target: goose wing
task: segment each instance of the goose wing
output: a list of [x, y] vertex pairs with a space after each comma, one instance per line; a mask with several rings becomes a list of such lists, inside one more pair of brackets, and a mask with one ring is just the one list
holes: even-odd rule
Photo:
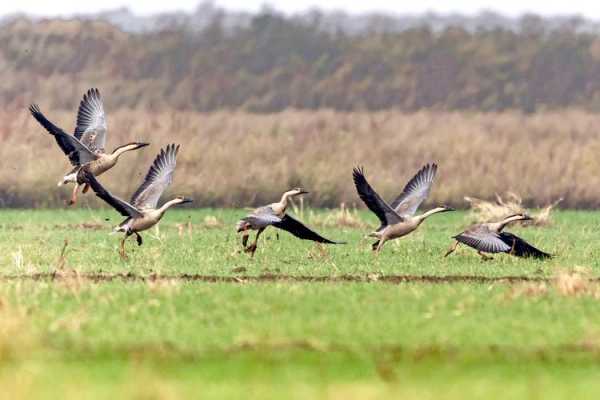
[[412, 177], [404, 188], [401, 194], [391, 203], [391, 207], [401, 216], [410, 216], [414, 215], [419, 207], [429, 194], [435, 177], [437, 172], [437, 164], [427, 164]]
[[276, 215], [270, 206], [267, 206], [256, 209], [252, 213], [241, 219], [241, 221], [249, 223], [252, 227], [256, 229], [265, 228], [278, 222], [282, 222], [282, 219]]
[[510, 254], [520, 257], [532, 257], [542, 259], [553, 257], [551, 255], [545, 252], [538, 249], [527, 242], [523, 239], [511, 233], [507, 232], [503, 232], [499, 234], [500, 238], [511, 248], [509, 250]]
[[340, 242], [335, 242], [323, 237], [309, 228], [307, 227], [297, 220], [286, 214], [281, 219], [281, 221], [272, 223], [273, 226], [286, 231], [301, 239], [315, 241], [315, 242], [331, 244], [343, 244]]
[[499, 234], [489, 229], [484, 225], [478, 225], [463, 232], [453, 237], [457, 240], [457, 241], [482, 252], [493, 253], [507, 252], [511, 250], [511, 247], [501, 238]]
[[356, 167], [353, 171], [353, 179], [360, 198], [365, 204], [379, 219], [381, 223], [381, 226], [385, 226], [403, 221], [403, 218], [396, 213], [377, 193], [370, 185], [366, 179], [363, 167]]
[[88, 171], [84, 171], [84, 179], [86, 183], [88, 183], [96, 195], [110, 205], [122, 215], [126, 217], [141, 217], [143, 214], [137, 208], [125, 201], [113, 195], [101, 185], [93, 175]]
[[29, 110], [33, 117], [45, 128], [47, 132], [54, 136], [57, 143], [61, 149], [69, 159], [72, 165], [77, 166], [86, 164], [98, 158], [87, 146], [82, 143], [75, 137], [65, 132], [47, 119], [36, 104], [31, 104]]
[[104, 152], [106, 141], [107, 126], [103, 104], [99, 90], [96, 88], [92, 88], [83, 96], [78, 109], [76, 125], [74, 136], [78, 139], [90, 149], [94, 151]]
[[157, 155], [146, 176], [143, 182], [133, 195], [130, 202], [136, 207], [140, 209], [152, 208], [156, 208], [158, 201], [165, 190], [171, 184], [173, 175], [176, 165], [176, 158], [180, 145], [170, 144]]

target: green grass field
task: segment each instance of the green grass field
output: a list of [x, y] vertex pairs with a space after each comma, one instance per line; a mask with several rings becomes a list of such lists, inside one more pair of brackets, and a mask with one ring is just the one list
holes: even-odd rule
[[[445, 260], [442, 256], [452, 242], [450, 238], [469, 224], [466, 213], [450, 213], [432, 217], [411, 237], [388, 244], [378, 258], [370, 250], [370, 240], [362, 240], [369, 228], [316, 228], [330, 238], [348, 241], [347, 245], [322, 248], [281, 233], [277, 241], [274, 230], [266, 231], [253, 260], [242, 252], [233, 227], [243, 210], [177, 210], [167, 214], [159, 229], [146, 232], [144, 246], [136, 247], [134, 239], [128, 242], [129, 261], [120, 260], [117, 251], [120, 236], [107, 234], [121, 220], [112, 210], [2, 211], [0, 218], [0, 386], [6, 398], [104, 398], [113, 397], [151, 399], [192, 398], [462, 399], [469, 398], [598, 398], [600, 386], [600, 283], [586, 279], [600, 276], [599, 212], [557, 212], [551, 227], [509, 229], [557, 257], [545, 263], [499, 255], [491, 262], [482, 262], [475, 252], [464, 248]], [[410, 279], [426, 276], [522, 277], [533, 281], [428, 282]], [[315, 224], [325, 211], [318, 211], [304, 217]], [[374, 227], [376, 217], [363, 212], [359, 217]], [[340, 281], [341, 277], [357, 277], [355, 282]], [[408, 282], [396, 283], [395, 276], [403, 276]]]

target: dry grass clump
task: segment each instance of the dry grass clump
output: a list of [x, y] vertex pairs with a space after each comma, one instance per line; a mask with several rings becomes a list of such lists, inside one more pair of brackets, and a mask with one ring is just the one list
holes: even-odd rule
[[344, 228], [363, 228], [368, 227], [366, 223], [360, 219], [356, 208], [348, 209], [344, 203], [342, 203], [339, 208], [324, 213], [316, 214], [313, 212], [310, 213], [309, 220], [310, 224], [321, 227]]
[[553, 285], [555, 289], [560, 295], [569, 297], [590, 296], [594, 297], [596, 299], [600, 299], [600, 287], [599, 283], [591, 279], [589, 271], [582, 269], [575, 269], [570, 271], [561, 271], [556, 274], [553, 280]]
[[510, 215], [527, 212], [522, 205], [522, 198], [513, 192], [508, 192], [504, 199], [500, 195], [496, 194], [496, 201], [488, 201], [473, 197], [465, 196], [464, 199], [469, 203], [471, 217], [477, 222], [481, 222], [498, 221]]
[[206, 216], [203, 221], [202, 226], [204, 228], [214, 229], [215, 228], [220, 228], [224, 226], [224, 223], [215, 216]]
[[190, 220], [184, 223], [179, 223], [175, 225], [178, 231], [178, 235], [180, 238], [186, 236], [190, 238], [193, 236], [194, 228], [207, 229], [213, 229], [220, 228], [224, 226], [224, 222], [220, 220], [215, 216], [210, 215], [205, 217], [201, 223], [194, 226]]
[[[107, 93], [105, 103], [110, 129], [107, 145], [109, 149], [129, 141], [150, 141], [150, 147], [124, 155], [115, 168], [99, 178], [116, 195], [127, 198], [143, 178], [156, 153], [167, 143], [176, 142], [182, 145], [173, 184], [165, 197], [183, 194], [195, 198], [195, 206], [226, 206], [241, 207], [267, 204], [280, 198], [282, 192], [299, 185], [311, 192], [304, 200], [312, 206], [336, 207], [341, 203], [363, 207], [352, 183], [351, 171], [354, 166], [363, 165], [372, 184], [385, 200], [397, 195], [406, 181], [426, 162], [437, 162], [440, 167], [434, 188], [424, 208], [437, 204], [462, 205], [463, 196], [468, 192], [473, 198], [492, 199], [495, 193], [518, 192], [525, 200], [522, 205], [551, 203], [562, 196], [566, 207], [600, 207], [600, 157], [600, 139], [593, 128], [600, 125], [600, 115], [576, 110], [552, 111], [526, 115], [516, 112], [488, 113], [423, 111], [409, 114], [395, 111], [375, 112], [298, 111], [292, 110], [269, 114], [223, 111], [208, 113], [173, 111], [166, 109], [151, 111], [116, 109]], [[0, 169], [0, 206], [63, 206], [71, 187], [56, 188], [56, 183], [71, 167], [54, 141], [23, 108], [18, 110], [0, 110], [0, 156], [6, 168]], [[73, 129], [75, 111], [80, 94], [74, 94], [70, 111], [58, 111], [49, 104], [39, 104], [53, 122], [68, 131]], [[82, 206], [95, 206], [102, 203], [92, 194], [80, 196]]]
[[512, 300], [525, 297], [530, 298], [535, 298], [555, 294], [565, 297], [577, 297], [588, 296], [600, 300], [600, 282], [593, 278], [591, 273], [588, 269], [582, 268], [575, 268], [568, 270], [560, 270], [547, 282], [539, 282], [527, 283], [516, 285], [510, 288], [507, 294], [507, 298]]
[[522, 197], [513, 192], [508, 192], [504, 198], [496, 193], [495, 197], [495, 201], [488, 201], [473, 197], [465, 196], [464, 199], [470, 204], [470, 215], [473, 220], [478, 223], [485, 222], [498, 221], [510, 215], [525, 213], [533, 217], [533, 221], [525, 221], [522, 225], [529, 226], [543, 226], [551, 224], [551, 212], [563, 199], [561, 198], [546, 206], [537, 213], [531, 213], [524, 207]]
[[527, 283], [516, 285], [510, 288], [507, 294], [507, 298], [512, 300], [524, 297], [532, 297], [534, 298], [544, 296], [548, 293], [548, 288], [547, 284], [542, 282], [543, 283]]
[[551, 213], [558, 204], [562, 202], [563, 198], [559, 198], [559, 199], [543, 208], [536, 214], [534, 214], [534, 220], [532, 221], [533, 225], [540, 226], [551, 225]]

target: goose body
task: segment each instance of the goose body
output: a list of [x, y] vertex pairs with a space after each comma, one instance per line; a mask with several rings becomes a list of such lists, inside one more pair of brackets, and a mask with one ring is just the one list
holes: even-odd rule
[[[319, 243], [334, 244], [339, 244], [343, 243], [332, 241], [320, 235], [290, 216], [286, 212], [290, 198], [308, 193], [300, 188], [296, 188], [283, 193], [280, 201], [256, 209], [237, 223], [236, 228], [238, 233], [242, 232], [242, 244], [245, 251], [254, 255], [257, 247], [258, 238], [267, 227], [272, 226], [284, 230], [301, 239], [314, 241]], [[257, 231], [254, 242], [250, 246], [246, 246], [251, 229]]]
[[168, 209], [173, 206], [190, 202], [193, 200], [179, 196], [158, 207], [158, 202], [163, 193], [171, 183], [176, 165], [176, 158], [179, 148], [173, 144], [161, 150], [155, 159], [140, 187], [136, 190], [129, 202], [120, 199], [114, 196], [99, 183], [93, 174], [85, 169], [83, 174], [84, 182], [90, 185], [95, 194], [114, 208], [122, 215], [128, 217], [115, 228], [115, 232], [124, 232], [125, 235], [121, 242], [120, 255], [126, 259], [124, 244], [127, 238], [132, 235], [136, 236], [138, 245], [142, 245], [142, 238], [139, 233], [152, 227], [160, 221]]
[[454, 244], [447, 252], [445, 256], [449, 255], [456, 250], [459, 244], [463, 244], [477, 250], [478, 254], [485, 260], [492, 259], [483, 253], [505, 253], [519, 257], [543, 259], [550, 258], [551, 255], [534, 247], [523, 239], [509, 232], [503, 231], [506, 226], [512, 222], [528, 220], [532, 218], [524, 214], [514, 214], [498, 222], [475, 224], [452, 238], [456, 240]]
[[380, 226], [373, 232], [367, 235], [378, 239], [372, 246], [373, 250], [379, 252], [387, 241], [403, 237], [413, 232], [430, 216], [441, 212], [454, 211], [449, 207], [445, 206], [437, 207], [419, 215], [414, 215], [420, 205], [429, 195], [437, 170], [437, 164], [427, 164], [407, 183], [402, 192], [391, 204], [386, 203], [367, 181], [363, 169], [359, 167], [353, 169], [353, 179], [360, 198], [365, 204], [380, 220]]
[[[58, 182], [58, 186], [70, 183], [75, 184], [69, 204], [74, 204], [77, 200], [77, 193], [79, 186], [84, 184], [83, 172], [86, 171], [95, 176], [99, 176], [114, 167], [123, 153], [145, 147], [147, 143], [132, 142], [118, 147], [108, 154], [105, 150], [107, 127], [102, 99], [98, 90], [94, 88], [89, 90], [83, 97], [79, 106], [75, 131], [73, 135], [68, 134], [63, 130], [48, 120], [37, 105], [32, 104], [29, 109], [32, 115], [46, 130], [49, 134], [53, 135], [58, 145], [69, 159], [74, 168], [70, 171]], [[88, 191], [86, 185], [83, 192]]]

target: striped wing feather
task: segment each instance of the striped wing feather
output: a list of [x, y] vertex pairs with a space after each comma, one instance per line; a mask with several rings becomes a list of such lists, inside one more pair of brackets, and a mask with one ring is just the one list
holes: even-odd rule
[[148, 172], [143, 182], [133, 195], [130, 202], [136, 207], [140, 209], [156, 208], [159, 200], [165, 190], [172, 183], [173, 175], [176, 165], [176, 158], [180, 145], [170, 144], [158, 154]]

